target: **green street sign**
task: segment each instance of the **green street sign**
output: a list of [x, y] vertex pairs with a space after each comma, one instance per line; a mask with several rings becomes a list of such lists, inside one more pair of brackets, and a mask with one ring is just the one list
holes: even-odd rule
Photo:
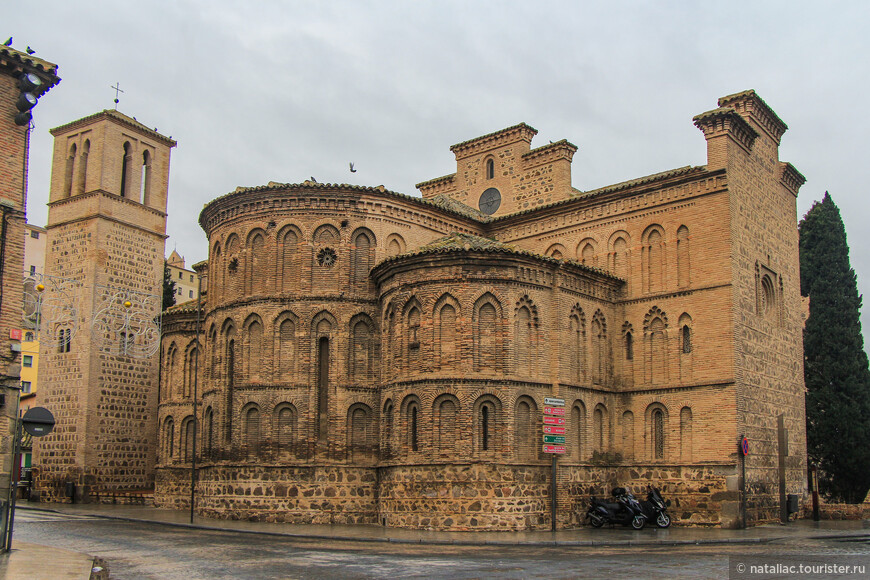
[[557, 435], [543, 435], [543, 442], [553, 444], [566, 444], [566, 437]]

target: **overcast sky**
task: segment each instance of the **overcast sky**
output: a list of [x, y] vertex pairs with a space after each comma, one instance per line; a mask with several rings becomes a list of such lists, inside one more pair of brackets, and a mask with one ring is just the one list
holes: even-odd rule
[[[238, 187], [277, 182], [300, 182], [313, 175], [318, 181], [374, 185], [417, 196], [415, 183], [452, 172], [456, 163], [448, 148], [452, 144], [524, 121], [540, 131], [532, 147], [565, 138], [579, 146], [573, 165], [573, 186], [587, 190], [677, 167], [706, 164], [705, 142], [691, 117], [716, 107], [716, 98], [753, 87], [788, 125], [779, 154], [808, 178], [798, 197], [799, 219], [828, 190], [843, 213], [861, 293], [870, 297], [870, 190], [867, 186], [870, 82], [867, 33], [870, 2], [675, 2], [439, 1], [325, 2], [192, 0], [162, 1], [29, 0], [6, 7], [0, 29], [1, 41], [13, 34], [15, 48], [34, 47], [38, 56], [58, 64], [62, 83], [41, 99], [35, 111], [29, 183], [28, 222], [45, 225], [52, 144], [49, 129], [113, 106], [114, 83], [122, 87], [119, 110], [179, 141], [171, 160], [167, 254], [175, 248], [191, 263], [207, 258], [207, 242], [196, 218], [205, 203]], [[870, 329], [870, 308], [864, 307], [863, 326]]]

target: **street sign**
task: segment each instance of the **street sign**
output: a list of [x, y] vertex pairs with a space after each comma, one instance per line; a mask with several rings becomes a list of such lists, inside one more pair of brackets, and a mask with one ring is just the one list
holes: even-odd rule
[[749, 454], [749, 443], [747, 438], [743, 437], [741, 441], [740, 448], [741, 451], [743, 456], [745, 456]]
[[565, 436], [559, 435], [543, 435], [543, 443], [560, 444], [565, 444], [566, 440]]
[[566, 419], [562, 417], [558, 417], [548, 416], [545, 415], [543, 418], [543, 423], [546, 425], [566, 425]]
[[556, 407], [544, 406], [544, 413], [547, 415], [556, 415], [560, 416], [565, 415], [565, 407]]
[[22, 338], [22, 333], [21, 329], [10, 329], [10, 340], [21, 340]]
[[28, 410], [24, 415], [21, 420], [23, 428], [30, 435], [36, 437], [41, 437], [47, 435], [52, 431], [55, 424], [55, 419], [51, 412], [44, 408], [40, 407], [35, 407]]
[[565, 406], [565, 399], [559, 398], [545, 397], [545, 402], [544, 400], [545, 405], [550, 406], [557, 406], [561, 407]]
[[566, 453], [566, 449], [564, 445], [550, 445], [544, 444], [542, 447], [544, 453], [562, 454]]
[[564, 435], [566, 432], [566, 427], [561, 426], [543, 425], [543, 432], [547, 434], [558, 435]]

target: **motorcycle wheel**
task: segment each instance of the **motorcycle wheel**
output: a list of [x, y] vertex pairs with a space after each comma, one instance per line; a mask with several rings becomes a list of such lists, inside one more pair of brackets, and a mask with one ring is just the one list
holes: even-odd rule
[[669, 515], [664, 512], [660, 512], [657, 517], [656, 521], [656, 525], [660, 528], [668, 528], [671, 523], [671, 519]]
[[643, 516], [637, 515], [632, 520], [631, 525], [633, 529], [638, 530], [643, 529], [645, 525], [646, 520]]
[[591, 513], [587, 515], [591, 525], [595, 528], [599, 528], [603, 526], [605, 522], [603, 518], [599, 514]]

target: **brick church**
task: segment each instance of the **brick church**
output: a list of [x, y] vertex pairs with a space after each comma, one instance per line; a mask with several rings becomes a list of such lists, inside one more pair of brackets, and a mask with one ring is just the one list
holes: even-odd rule
[[[707, 165], [683, 167], [589, 191], [572, 188], [571, 163], [577, 147], [564, 140], [532, 148], [536, 130], [524, 123], [452, 146], [457, 171], [419, 184], [420, 198], [382, 188], [306, 182], [242, 188], [207, 203], [198, 219], [208, 238], [209, 259], [195, 266], [206, 289], [200, 310], [192, 301], [164, 312], [158, 385], [131, 401], [150, 406], [148, 431], [157, 430], [152, 450], [141, 462], [156, 505], [189, 508], [192, 460], [196, 471], [196, 512], [210, 517], [305, 523], [374, 523], [398, 527], [450, 530], [549, 529], [551, 456], [541, 449], [545, 397], [565, 399], [565, 453], [557, 455], [557, 527], [580, 526], [590, 494], [605, 495], [616, 483], [639, 490], [652, 481], [671, 499], [674, 521], [733, 527], [778, 519], [781, 493], [805, 494], [806, 452], [796, 197], [804, 176], [777, 156], [786, 125], [753, 90], [720, 98], [717, 108], [693, 118], [707, 143]], [[167, 154], [173, 142], [148, 135]], [[743, 437], [751, 443], [749, 455], [738, 452]], [[165, 195], [150, 204], [165, 212]]]

